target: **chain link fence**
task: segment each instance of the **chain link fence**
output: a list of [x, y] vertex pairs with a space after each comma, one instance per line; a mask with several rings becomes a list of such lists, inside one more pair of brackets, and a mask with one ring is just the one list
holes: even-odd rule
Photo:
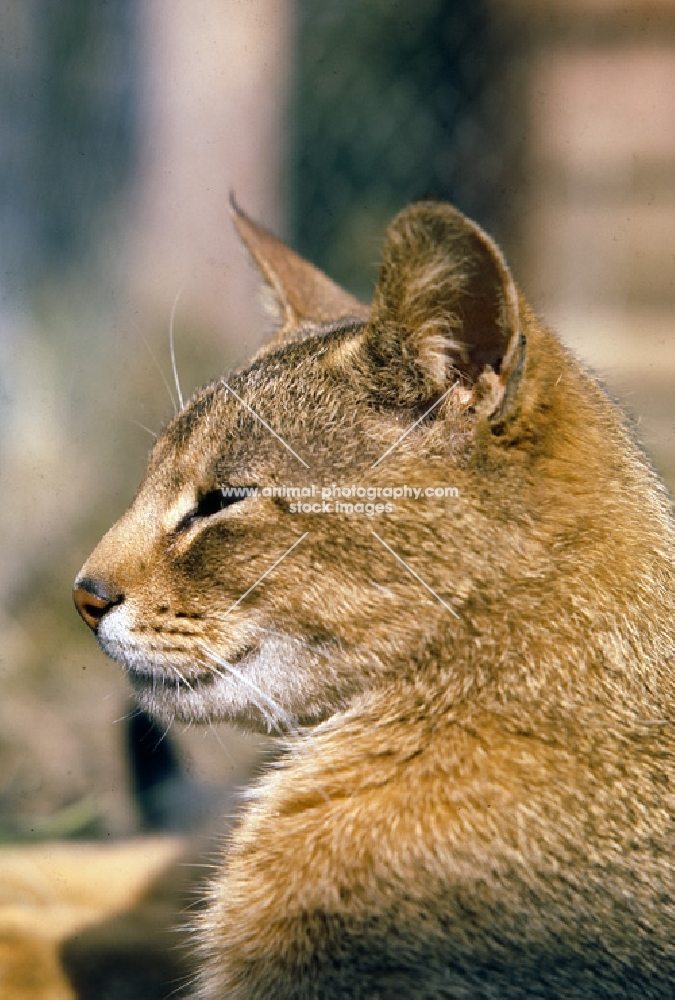
[[385, 224], [404, 204], [423, 197], [450, 200], [508, 245], [514, 229], [522, 187], [526, 120], [519, 114], [525, 77], [527, 38], [522, 24], [496, 16], [495, 4], [480, 0], [384, 0], [300, 0], [298, 11], [296, 85], [293, 110], [293, 142], [290, 174], [296, 242], [302, 252], [358, 293], [368, 296]]

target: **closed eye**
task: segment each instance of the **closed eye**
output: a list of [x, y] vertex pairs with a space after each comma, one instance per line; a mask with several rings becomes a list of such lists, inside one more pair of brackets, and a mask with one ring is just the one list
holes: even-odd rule
[[224, 509], [249, 497], [256, 497], [258, 491], [256, 486], [226, 486], [207, 492], [200, 496], [196, 507], [181, 519], [175, 530], [180, 531], [187, 529], [197, 521], [211, 517]]

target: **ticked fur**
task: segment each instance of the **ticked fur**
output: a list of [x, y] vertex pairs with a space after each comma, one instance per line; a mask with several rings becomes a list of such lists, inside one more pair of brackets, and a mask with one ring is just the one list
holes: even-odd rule
[[[423, 202], [401, 212], [388, 230], [374, 302], [369, 310], [235, 209], [236, 225], [279, 303], [282, 328], [251, 364], [198, 392], [159, 437], [134, 503], [97, 547], [78, 577], [78, 605], [106, 651], [127, 668], [142, 706], [166, 718], [228, 718], [291, 732], [292, 752], [259, 784], [225, 854], [196, 935], [204, 959], [198, 997], [263, 998], [669, 997], [675, 972], [675, 882], [672, 835], [675, 794], [673, 647], [673, 522], [668, 498], [616, 407], [531, 312], [494, 241], [450, 206]], [[293, 509], [293, 497], [262, 493], [265, 486], [292, 484], [299, 489], [342, 483], [367, 488], [455, 486], [458, 496], [403, 497], [379, 515]], [[222, 489], [258, 486], [259, 494], [224, 503]]]

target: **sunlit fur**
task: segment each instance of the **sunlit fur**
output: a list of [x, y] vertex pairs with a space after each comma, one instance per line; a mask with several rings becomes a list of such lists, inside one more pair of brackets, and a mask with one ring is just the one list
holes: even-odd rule
[[[626, 998], [671, 996], [675, 977], [673, 586], [673, 525], [668, 497], [613, 403], [530, 311], [494, 242], [450, 206], [422, 203], [406, 210], [390, 225], [371, 313], [236, 210], [236, 224], [277, 298], [282, 330], [251, 364], [199, 391], [158, 438], [135, 501], [86, 562], [77, 585], [98, 581], [118, 597], [96, 630], [102, 647], [127, 668], [141, 704], [167, 720], [227, 718], [288, 733], [292, 751], [257, 787], [209, 891], [209, 904], [194, 933], [204, 961], [197, 997], [242, 1000], [297, 998]], [[333, 484], [456, 486], [458, 498], [397, 501], [395, 511], [377, 518], [291, 513], [287, 499], [247, 498], [208, 517], [194, 518], [201, 497], [224, 485]]]

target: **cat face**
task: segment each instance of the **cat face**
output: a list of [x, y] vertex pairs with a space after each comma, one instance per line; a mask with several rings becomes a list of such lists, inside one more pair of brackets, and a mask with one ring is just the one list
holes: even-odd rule
[[136, 498], [84, 565], [75, 583], [75, 603], [106, 653], [126, 667], [141, 706], [163, 717], [197, 720], [232, 718], [274, 728], [323, 719], [384, 678], [395, 682], [434, 645], [450, 647], [475, 588], [494, 571], [480, 501], [489, 470], [482, 441], [493, 438], [515, 408], [511, 392], [520, 377], [524, 357], [518, 296], [499, 250], [481, 230], [447, 205], [421, 204], [402, 212], [389, 229], [373, 305], [369, 311], [237, 211], [236, 224], [277, 298], [282, 329], [250, 366], [213, 382], [190, 401], [158, 438]]

